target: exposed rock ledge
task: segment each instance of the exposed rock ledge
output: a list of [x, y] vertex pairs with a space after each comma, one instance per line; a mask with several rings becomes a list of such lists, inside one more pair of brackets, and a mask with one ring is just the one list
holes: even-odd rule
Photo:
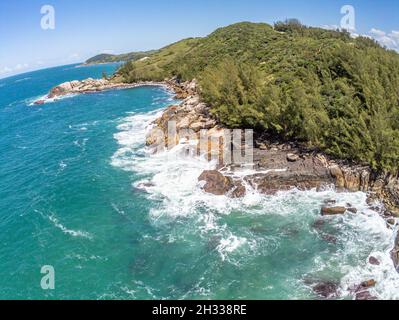
[[[302, 190], [316, 189], [321, 190], [332, 185], [339, 191], [346, 191], [355, 192], [359, 191], [368, 192], [370, 205], [376, 200], [383, 200], [388, 214], [399, 218], [399, 177], [386, 174], [373, 172], [368, 166], [355, 165], [347, 162], [330, 158], [321, 152], [307, 149], [294, 143], [277, 143], [269, 141], [266, 137], [255, 141], [254, 152], [254, 173], [243, 178], [261, 193], [268, 194], [273, 194], [281, 190], [288, 190], [294, 188]], [[198, 137], [201, 129], [207, 129], [208, 137], [213, 137], [220, 140], [219, 145], [209, 145], [208, 151], [210, 156], [218, 153], [223, 146], [224, 130], [211, 115], [209, 106], [202, 102], [197, 92], [197, 82], [193, 81], [180, 84], [173, 83], [173, 89], [179, 91], [179, 95], [185, 98], [180, 105], [174, 105], [167, 108], [160, 118], [155, 121], [153, 129], [147, 134], [147, 145], [156, 147], [160, 142], [167, 146], [171, 138], [176, 140], [174, 143], [185, 137], [179, 137], [179, 130], [189, 129]], [[176, 137], [167, 137], [168, 124], [171, 120], [176, 123], [178, 132]], [[237, 166], [231, 166], [229, 172], [238, 170]], [[203, 178], [206, 183], [208, 179], [204, 174]], [[211, 173], [210, 179], [217, 177]], [[169, 86], [174, 81], [168, 81]], [[212, 193], [212, 187], [208, 191]], [[160, 137], [160, 132], [164, 133]]]
[[[66, 82], [56, 86], [50, 90], [48, 94], [44, 99], [54, 99], [59, 98], [63, 96], [74, 94], [81, 94], [94, 93], [107, 90], [118, 89], [127, 89], [142, 86], [165, 86], [173, 90], [174, 90], [173, 82], [150, 82], [152, 81], [130, 84], [117, 82], [113, 79], [95, 79], [90, 78], [80, 81], [75, 80]], [[44, 104], [46, 100], [41, 99], [36, 101], [35, 100], [35, 104]]]
[[[273, 194], [281, 190], [288, 190], [295, 188], [302, 190], [316, 189], [320, 191], [324, 188], [333, 186], [339, 191], [348, 191], [352, 192], [363, 191], [369, 194], [368, 201], [369, 205], [374, 208], [380, 200], [384, 205], [380, 212], [388, 220], [396, 222], [392, 217], [399, 217], [399, 177], [375, 172], [366, 166], [356, 165], [343, 161], [332, 159], [320, 152], [313, 150], [309, 150], [293, 143], [276, 143], [263, 139], [259, 139], [255, 142], [254, 155], [254, 173], [241, 179], [235, 179], [233, 172], [238, 169], [236, 165], [223, 170], [207, 171], [203, 172], [199, 178], [199, 182], [205, 192], [232, 197], [242, 197], [247, 193], [244, 184], [248, 184], [263, 194]], [[224, 136], [223, 129], [211, 115], [209, 106], [202, 102], [197, 92], [197, 83], [194, 81], [178, 84], [172, 81], [174, 90], [184, 99], [180, 105], [169, 106], [159, 119], [154, 122], [154, 127], [147, 136], [147, 145], [156, 147], [160, 142], [167, 146], [171, 138], [175, 143], [181, 139], [179, 135], [167, 138], [168, 122], [173, 121], [177, 123], [177, 130], [190, 129], [199, 137], [200, 130], [208, 129], [207, 136], [222, 140]], [[392, 253], [392, 257], [399, 272], [399, 235]], [[220, 153], [223, 142], [218, 145], [208, 144], [208, 157]], [[356, 208], [338, 208], [330, 210], [325, 208], [323, 212], [343, 213], [348, 212], [357, 213]], [[164, 133], [161, 138], [160, 131]]]
[[[237, 198], [245, 196], [246, 192], [245, 184], [249, 184], [261, 193], [268, 194], [273, 194], [278, 191], [296, 188], [302, 190], [316, 189], [320, 190], [333, 185], [339, 191], [347, 191], [354, 192], [359, 191], [368, 192], [369, 196], [368, 200], [371, 207], [375, 206], [378, 201], [382, 201], [384, 205], [381, 213], [388, 219], [392, 221], [392, 217], [399, 217], [399, 177], [380, 173], [376, 173], [366, 166], [353, 165], [343, 161], [334, 160], [319, 152], [303, 148], [293, 143], [276, 143], [263, 139], [259, 139], [254, 147], [254, 173], [241, 179], [235, 179], [231, 173], [240, 168], [232, 166], [227, 170], [231, 174], [226, 174], [219, 170], [203, 172], [199, 178], [201, 184], [205, 192]], [[222, 154], [224, 133], [223, 129], [211, 115], [209, 107], [200, 100], [196, 81], [179, 83], [174, 79], [161, 82], [146, 82], [130, 84], [116, 82], [112, 79], [87, 79], [82, 81], [75, 81], [67, 82], [53, 88], [46, 98], [52, 99], [70, 94], [91, 93], [113, 89], [125, 89], [148, 85], [165, 86], [172, 90], [176, 93], [176, 98], [183, 100], [180, 105], [175, 105], [168, 107], [161, 117], [155, 121], [147, 137], [147, 145], [155, 148], [160, 143], [167, 146], [170, 142], [171, 137], [167, 138], [168, 122], [173, 120], [177, 125], [177, 130], [189, 129], [198, 137], [202, 129], [207, 129], [207, 137], [219, 140], [220, 144], [208, 143], [208, 158]], [[399, 234], [391, 254], [396, 267], [399, 272]], [[344, 208], [332, 208], [323, 211], [335, 214], [344, 214]], [[175, 145], [182, 137], [177, 134], [173, 139]], [[35, 104], [43, 104], [44, 100], [38, 100]], [[160, 132], [164, 133], [161, 137]]]

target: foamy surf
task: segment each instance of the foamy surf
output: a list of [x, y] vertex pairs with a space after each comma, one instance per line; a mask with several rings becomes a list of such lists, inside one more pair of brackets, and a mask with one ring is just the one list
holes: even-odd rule
[[93, 237], [90, 233], [78, 230], [74, 230], [66, 228], [65, 226], [60, 223], [58, 219], [54, 216], [48, 216], [49, 220], [53, 223], [53, 225], [59, 229], [65, 234], [75, 237], [79, 237], [86, 238], [91, 240]]
[[[31, 98], [26, 101], [26, 104], [29, 106], [37, 106], [45, 104], [54, 103], [61, 100], [72, 98], [77, 96], [77, 94], [67, 94], [65, 95], [53, 98], [48, 98], [48, 96], [47, 95], [35, 97], [36, 98]], [[39, 100], [42, 103], [38, 104]]]
[[[187, 143], [179, 144], [171, 150], [152, 155], [145, 146], [145, 137], [154, 120], [161, 115], [162, 110], [157, 110], [149, 113], [133, 114], [121, 120], [117, 128], [120, 131], [113, 136], [120, 146], [111, 159], [112, 165], [143, 178], [133, 186], [147, 191], [149, 199], [162, 203], [151, 208], [150, 216], [154, 224], [185, 218], [192, 218], [196, 221], [194, 226], [204, 240], [209, 242], [224, 263], [241, 264], [249, 257], [265, 254], [265, 250], [271, 252], [279, 251], [281, 237], [264, 234], [263, 230], [239, 234], [221, 221], [220, 217], [239, 212], [241, 215], [260, 216], [292, 217], [297, 222], [299, 231], [304, 231], [315, 234], [319, 239], [326, 235], [311, 227], [311, 221], [323, 219], [327, 225], [336, 230], [336, 252], [329, 257], [315, 259], [311, 274], [328, 273], [341, 274], [340, 296], [345, 297], [353, 294], [350, 289], [371, 278], [377, 281], [377, 287], [370, 289], [370, 293], [381, 299], [399, 299], [399, 278], [389, 254], [392, 248], [395, 234], [394, 230], [387, 228], [385, 220], [376, 212], [369, 209], [365, 193], [337, 193], [332, 189], [321, 192], [295, 190], [280, 192], [273, 196], [262, 195], [245, 182], [245, 177], [257, 173], [250, 167], [233, 171], [225, 170], [224, 173], [242, 181], [248, 193], [241, 199], [232, 199], [225, 196], [215, 196], [202, 191], [198, 178], [203, 171], [215, 169], [217, 164], [187, 153]], [[338, 206], [350, 204], [358, 209], [359, 214], [348, 214], [338, 217], [321, 217], [320, 209], [326, 199], [335, 199]], [[380, 260], [380, 266], [373, 266], [367, 263], [370, 256], [374, 256]], [[286, 167], [275, 170], [264, 170], [264, 174], [274, 171], [285, 171]]]
[[42, 212], [38, 210], [33, 210], [42, 216], [43, 218], [47, 218], [49, 222], [50, 222], [54, 225], [53, 226], [60, 230], [65, 234], [70, 236], [75, 237], [85, 238], [91, 240], [93, 239], [93, 235], [87, 232], [79, 230], [73, 230], [66, 227], [62, 224], [54, 214], [48, 215], [46, 215]]

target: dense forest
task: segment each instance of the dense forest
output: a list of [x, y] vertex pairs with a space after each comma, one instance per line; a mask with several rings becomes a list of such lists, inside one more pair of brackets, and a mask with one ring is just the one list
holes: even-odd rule
[[377, 42], [366, 37], [352, 38], [347, 31], [334, 31], [304, 26], [298, 20], [288, 20], [274, 25], [249, 23], [245, 22], [219, 29], [207, 37], [187, 39], [164, 48], [150, 55], [149, 59], [126, 63], [118, 72], [117, 76], [127, 82], [142, 80], [161, 80], [175, 76], [182, 80], [199, 79], [202, 98], [211, 105], [213, 115], [223, 124], [231, 128], [254, 128], [258, 132], [266, 132], [282, 139], [295, 140], [320, 149], [333, 156], [371, 165], [374, 169], [397, 172], [399, 167], [399, 54], [381, 47]]

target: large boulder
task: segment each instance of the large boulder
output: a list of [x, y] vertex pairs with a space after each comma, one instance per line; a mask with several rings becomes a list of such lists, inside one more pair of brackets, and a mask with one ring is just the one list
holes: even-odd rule
[[203, 189], [205, 192], [210, 193], [216, 195], [225, 195], [235, 186], [231, 178], [225, 176], [216, 170], [207, 170], [202, 173], [198, 179], [199, 182], [204, 181]]
[[41, 105], [45, 104], [45, 100], [38, 100], [33, 103], [36, 105]]
[[373, 296], [369, 291], [362, 291], [355, 294], [355, 300], [360, 301], [367, 301], [378, 300], [377, 297]]
[[71, 82], [66, 82], [57, 86], [52, 89], [51, 90], [48, 97], [50, 98], [54, 98], [58, 96], [64, 95], [70, 93], [73, 89]]
[[341, 215], [346, 213], [347, 209], [346, 207], [333, 207], [323, 206], [321, 210], [322, 215], [326, 216], [327, 215]]
[[313, 291], [318, 295], [326, 299], [329, 299], [337, 296], [337, 294], [339, 287], [338, 283], [337, 283], [330, 281], [325, 281], [317, 284], [312, 287]]
[[291, 162], [295, 162], [299, 160], [301, 158], [297, 155], [292, 153], [288, 153], [290, 154], [287, 154], [287, 161]]
[[202, 173], [198, 179], [199, 182], [205, 183], [202, 188], [205, 192], [216, 195], [224, 195], [228, 196], [232, 198], [240, 198], [245, 196], [246, 192], [246, 188], [239, 181], [235, 181], [231, 178], [225, 176], [216, 170], [207, 170]]
[[369, 262], [372, 266], [373, 265], [377, 266], [381, 264], [380, 262], [376, 257], [372, 256], [369, 258]]

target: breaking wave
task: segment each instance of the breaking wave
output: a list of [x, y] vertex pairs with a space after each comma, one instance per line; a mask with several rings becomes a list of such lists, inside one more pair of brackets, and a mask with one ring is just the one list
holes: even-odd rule
[[[186, 233], [198, 233], [209, 241], [211, 249], [217, 252], [222, 262], [238, 265], [246, 264], [248, 258], [282, 252], [282, 241], [293, 235], [304, 234], [304, 238], [324, 244], [326, 239], [330, 239], [332, 251], [320, 253], [316, 252], [310, 268], [298, 280], [298, 284], [307, 277], [322, 278], [327, 274], [339, 275], [341, 297], [351, 297], [351, 288], [367, 280], [374, 279], [378, 282], [375, 288], [370, 289], [370, 293], [382, 299], [399, 299], [399, 276], [394, 267], [390, 255], [395, 235], [395, 230], [388, 228], [384, 219], [376, 212], [368, 208], [365, 193], [338, 193], [331, 189], [322, 192], [293, 190], [278, 193], [273, 196], [264, 196], [246, 183], [247, 195], [241, 199], [232, 199], [225, 196], [216, 196], [204, 193], [201, 189], [197, 179], [203, 171], [215, 169], [217, 164], [187, 154], [187, 145], [183, 143], [164, 153], [151, 154], [145, 146], [145, 137], [154, 120], [162, 113], [161, 109], [147, 113], [133, 113], [120, 121], [114, 136], [120, 147], [111, 158], [111, 165], [139, 176], [139, 180], [134, 182], [134, 187], [145, 191], [154, 204], [150, 211], [150, 218], [154, 224], [170, 222], [182, 218], [190, 218], [191, 224]], [[248, 228], [243, 232], [229, 226], [221, 216], [234, 215], [246, 217], [271, 217], [292, 221], [293, 228], [281, 227], [281, 233], [263, 226]], [[321, 217], [320, 208], [325, 200], [334, 198], [339, 206], [350, 204], [358, 209], [358, 214], [348, 214], [338, 217]], [[254, 172], [247, 169], [232, 173], [226, 172], [239, 180]], [[319, 230], [312, 225], [319, 220], [328, 226], [327, 230]], [[370, 265], [367, 259], [372, 256], [380, 260], [379, 266]], [[312, 250], [312, 248], [298, 248], [298, 263], [300, 263], [300, 250]], [[287, 170], [281, 167], [280, 171]]]

